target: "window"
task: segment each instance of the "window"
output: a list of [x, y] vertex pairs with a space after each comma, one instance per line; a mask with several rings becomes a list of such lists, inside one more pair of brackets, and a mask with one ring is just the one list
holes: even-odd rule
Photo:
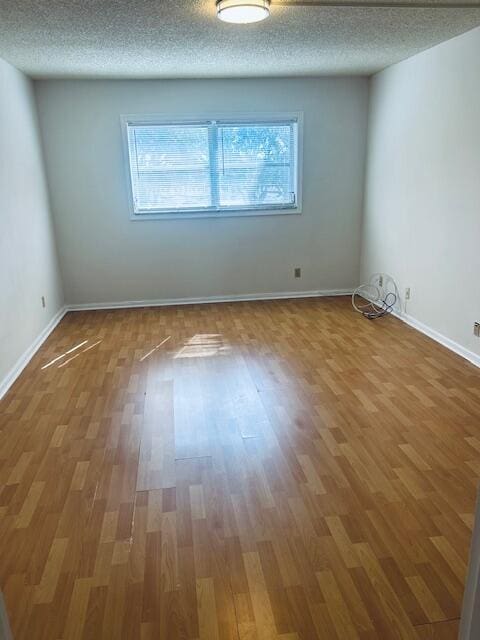
[[249, 215], [263, 213], [300, 213], [298, 166], [299, 117], [277, 117], [259, 120], [249, 119], [166, 122], [156, 119], [124, 118], [128, 156], [133, 219], [220, 215]]

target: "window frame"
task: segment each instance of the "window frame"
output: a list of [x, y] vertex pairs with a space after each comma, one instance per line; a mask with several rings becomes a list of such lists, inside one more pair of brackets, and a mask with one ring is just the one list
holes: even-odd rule
[[[130, 115], [124, 115], [120, 117], [121, 123], [125, 170], [129, 208], [130, 220], [137, 221], [203, 218], [212, 218], [245, 217], [279, 215], [297, 215], [302, 213], [303, 125], [303, 112], [278, 112], [272, 113], [258, 112], [249, 114], [228, 113], [202, 114], [194, 116], [169, 116], [164, 114]], [[154, 210], [148, 213], [140, 213], [135, 211], [128, 139], [128, 125], [187, 125], [216, 123], [220, 125], [277, 124], [295, 121], [294, 134], [294, 148], [292, 152], [293, 170], [293, 176], [296, 198], [295, 203], [284, 205], [274, 206], [270, 204], [262, 206], [237, 207], [218, 209], [212, 207], [199, 209], [195, 208]]]

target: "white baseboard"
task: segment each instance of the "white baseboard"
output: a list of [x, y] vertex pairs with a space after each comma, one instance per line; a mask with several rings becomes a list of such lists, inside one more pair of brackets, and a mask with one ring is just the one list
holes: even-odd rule
[[40, 334], [22, 355], [0, 383], [0, 400], [6, 393], [50, 334], [64, 317], [68, 310], [67, 306], [63, 306], [55, 315]]
[[321, 290], [286, 292], [264, 293], [245, 294], [201, 297], [181, 298], [112, 302], [77, 304], [72, 304], [67, 306], [67, 311], [103, 310], [127, 308], [150, 307], [216, 303], [225, 302], [231, 302], [301, 298], [344, 296], [352, 294], [353, 289], [335, 289], [331, 290]]
[[465, 348], [459, 344], [409, 315], [401, 311], [395, 310], [391, 313], [408, 325], [439, 343], [453, 352], [467, 360], [476, 366], [480, 368], [480, 355], [477, 354]]
[[[480, 355], [477, 354], [469, 350], [425, 324], [406, 313], [399, 308], [399, 303], [397, 300], [397, 305], [392, 311], [392, 315], [411, 327], [429, 337], [443, 346], [472, 363], [476, 366], [480, 368]], [[371, 302], [375, 301], [367, 295], [363, 294], [361, 295]]]

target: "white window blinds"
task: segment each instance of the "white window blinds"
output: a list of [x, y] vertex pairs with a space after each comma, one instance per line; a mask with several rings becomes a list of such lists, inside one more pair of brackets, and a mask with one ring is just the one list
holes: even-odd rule
[[211, 202], [210, 166], [209, 155], [209, 126], [193, 125], [161, 125], [135, 125], [128, 127], [128, 137], [131, 177], [135, 212], [140, 213], [159, 210], [194, 209], [209, 207]]
[[226, 211], [295, 208], [297, 203], [296, 191], [297, 187], [297, 120], [265, 122], [232, 122], [216, 120], [177, 124], [127, 122], [127, 138], [134, 213], [139, 216], [153, 213]]
[[294, 142], [292, 124], [280, 124], [218, 125], [218, 161], [217, 172], [219, 183], [219, 207], [245, 206], [250, 207], [254, 206], [291, 205], [295, 203], [292, 169], [294, 160], [293, 155]]

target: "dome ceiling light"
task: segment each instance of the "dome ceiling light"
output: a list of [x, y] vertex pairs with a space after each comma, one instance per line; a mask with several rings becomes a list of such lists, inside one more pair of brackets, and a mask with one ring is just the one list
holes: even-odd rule
[[218, 18], [223, 21], [231, 23], [245, 24], [258, 22], [268, 17], [270, 13], [270, 0], [218, 0], [216, 4]]

